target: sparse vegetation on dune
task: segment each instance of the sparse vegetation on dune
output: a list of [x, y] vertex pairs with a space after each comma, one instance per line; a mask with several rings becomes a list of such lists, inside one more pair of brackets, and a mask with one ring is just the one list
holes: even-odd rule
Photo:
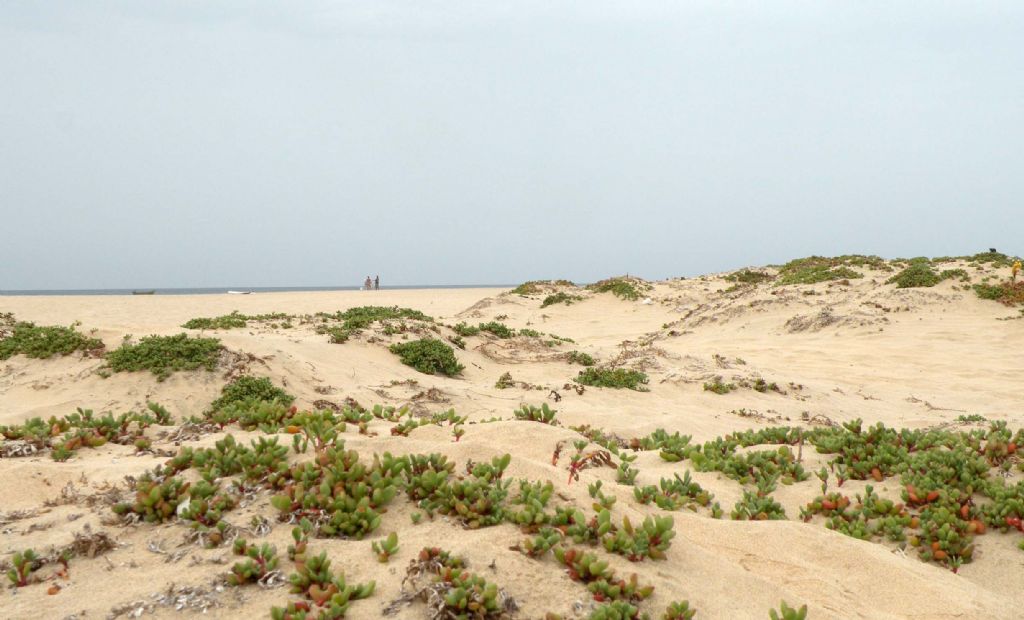
[[747, 269], [743, 269], [729, 274], [723, 278], [727, 281], [734, 282], [741, 284], [758, 284], [774, 280], [775, 276], [764, 271]]
[[91, 355], [99, 354], [105, 345], [100, 340], [86, 336], [76, 330], [77, 323], [68, 327], [56, 326], [38, 326], [30, 322], [15, 322], [12, 314], [0, 315], [0, 360], [6, 360], [15, 355], [22, 354], [30, 358], [45, 359], [58, 355], [65, 356], [80, 350]]
[[457, 361], [452, 348], [439, 340], [427, 338], [408, 342], [391, 345], [390, 351], [398, 355], [403, 363], [412, 367], [421, 372], [428, 374], [440, 374], [448, 376], [454, 376], [460, 374], [465, 367]]
[[898, 288], [911, 288], [932, 287], [947, 279], [955, 278], [964, 281], [969, 281], [969, 276], [964, 269], [949, 269], [938, 272], [932, 266], [932, 262], [927, 259], [912, 259], [904, 269], [889, 279], [886, 283], [895, 283]]
[[651, 289], [651, 285], [638, 278], [626, 277], [616, 277], [603, 280], [587, 286], [587, 288], [597, 293], [604, 293], [609, 292], [620, 298], [631, 301], [639, 300], [641, 295]]
[[[389, 307], [379, 306], [361, 306], [334, 313], [318, 313], [312, 316], [311, 320], [317, 323], [317, 332], [329, 335], [331, 342], [337, 344], [344, 343], [353, 335], [369, 327], [374, 323], [398, 320], [403, 321], [414, 321], [424, 323], [433, 323], [433, 318], [418, 310], [394, 306]], [[330, 323], [341, 321], [341, 325], [334, 325]]]
[[573, 282], [562, 279], [557, 280], [537, 280], [524, 282], [510, 291], [511, 294], [519, 295], [523, 296], [540, 294], [551, 288], [560, 287], [573, 287], [577, 286]]
[[223, 347], [217, 338], [192, 338], [184, 333], [173, 336], [146, 336], [134, 345], [126, 341], [121, 347], [108, 353], [106, 357], [107, 364], [112, 372], [149, 371], [156, 375], [159, 380], [165, 380], [172, 372], [194, 370], [201, 368], [210, 371], [215, 369], [219, 355]]
[[[861, 579], [880, 563], [898, 595], [851, 600], [851, 614], [898, 615], [903, 601], [946, 596], [953, 614], [997, 610], [1015, 584], [984, 562], [1011, 563], [1024, 546], [1023, 431], [991, 381], [957, 382], [987, 392], [976, 409], [947, 382], [936, 395], [912, 379], [934, 365], [940, 378], [949, 359], [902, 359], [892, 371], [907, 389], [886, 394], [860, 370], [854, 387], [827, 379], [848, 367], [838, 348], [868, 340], [855, 359], [886, 358], [889, 334], [910, 322], [915, 337], [982, 325], [978, 305], [945, 286], [912, 294], [895, 290], [975, 277], [978, 297], [1024, 305], [1024, 283], [1009, 265], [977, 270], [926, 258], [887, 262], [871, 256], [799, 259], [779, 268], [744, 269], [723, 277], [746, 292], [724, 296], [722, 278], [660, 284], [656, 307], [589, 300], [610, 322], [587, 331], [594, 314], [537, 309], [594, 296], [557, 292], [548, 281], [524, 283], [534, 302], [494, 296], [465, 310], [464, 298], [429, 305], [439, 322], [413, 308], [366, 306], [332, 314], [304, 315], [287, 339], [262, 329], [229, 335], [251, 355], [226, 354], [218, 339], [152, 335], [108, 353], [108, 371], [152, 371], [103, 383], [82, 373], [87, 385], [108, 388], [100, 403], [141, 402], [150, 395], [187, 409], [175, 429], [170, 412], [158, 405], [124, 414], [76, 412], [0, 425], [0, 461], [42, 471], [24, 481], [47, 502], [36, 511], [4, 508], [0, 520], [21, 538], [0, 560], [13, 592], [11, 617], [106, 612], [81, 594], [98, 581], [93, 573], [68, 580], [64, 547], [45, 548], [40, 542], [67, 535], [68, 521], [84, 514], [111, 533], [112, 561], [74, 555], [72, 571], [135, 571], [163, 594], [171, 580], [195, 591], [205, 587], [218, 612], [296, 619], [422, 615], [473, 620], [560, 618], [687, 620], [733, 614], [798, 620], [827, 606], [822, 597], [769, 601], [738, 586], [728, 602], [707, 596], [706, 583], [749, 574], [751, 583], [772, 579], [772, 564], [713, 562], [708, 574], [676, 579], [693, 558], [727, 546], [757, 557], [759, 536], [772, 536], [773, 560], [790, 563], [796, 578]], [[795, 307], [844, 318], [829, 326], [851, 332], [878, 318], [854, 338], [793, 337], [780, 329]], [[81, 398], [45, 377], [37, 385], [15, 376], [23, 367], [0, 375], [16, 398]], [[231, 314], [187, 322], [191, 329], [234, 329], [281, 316]], [[928, 562], [934, 580], [954, 593], [913, 592], [923, 572], [901, 575], [899, 564]], [[155, 612], [147, 592], [131, 591], [108, 616]], [[899, 428], [845, 417], [860, 406], [873, 415], [920, 420], [920, 428]], [[866, 277], [859, 286], [780, 289], [773, 285], [840, 281], [852, 272]], [[226, 374], [197, 374], [195, 384], [155, 383], [180, 370], [218, 368]], [[610, 283], [602, 292], [640, 299], [645, 282], [618, 277], [633, 293]], [[328, 347], [314, 328], [342, 341], [365, 329], [365, 346]], [[977, 579], [997, 580], [992, 598], [970, 591]], [[16, 322], [0, 317], [0, 348], [12, 335]], [[1010, 349], [997, 349], [980, 374], [1003, 363]], [[384, 346], [405, 365], [432, 376], [409, 379]], [[551, 335], [534, 328], [571, 332], [581, 343]], [[985, 255], [974, 264], [1003, 265], [1003, 258]], [[732, 519], [730, 528], [693, 519]], [[891, 554], [842, 537], [883, 545]], [[991, 323], [992, 328], [1019, 328], [1019, 323]], [[820, 342], [835, 350], [807, 353]], [[449, 327], [452, 316], [476, 317]], [[773, 356], [796, 338], [798, 348]], [[382, 404], [360, 405], [375, 394]]]
[[193, 318], [182, 325], [183, 328], [205, 330], [224, 330], [246, 328], [250, 321], [257, 322], [265, 322], [280, 321], [290, 326], [290, 320], [296, 317], [285, 313], [272, 313], [257, 315], [248, 315], [242, 314], [236, 310], [226, 315], [211, 318], [205, 317]]
[[581, 295], [576, 295], [563, 292], [558, 292], [544, 298], [541, 304], [541, 308], [545, 308], [552, 305], [559, 304], [571, 305], [583, 299]]
[[618, 389], [626, 388], [637, 391], [647, 391], [648, 376], [644, 372], [620, 368], [597, 368], [589, 367], [579, 373], [574, 381], [582, 385]]
[[816, 256], [793, 260], [779, 267], [779, 275], [774, 284], [781, 286], [789, 285], [812, 284], [829, 281], [862, 278], [861, 274], [849, 267], [854, 266], [866, 267], [886, 271], [891, 271], [891, 267], [882, 259], [875, 257], [868, 257], [853, 255], [830, 258]]

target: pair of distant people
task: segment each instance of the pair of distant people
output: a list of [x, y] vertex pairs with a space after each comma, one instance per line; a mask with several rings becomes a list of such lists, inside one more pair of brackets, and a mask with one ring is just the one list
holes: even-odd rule
[[367, 276], [364, 282], [364, 290], [380, 290], [380, 282], [379, 275], [371, 280], [370, 276]]

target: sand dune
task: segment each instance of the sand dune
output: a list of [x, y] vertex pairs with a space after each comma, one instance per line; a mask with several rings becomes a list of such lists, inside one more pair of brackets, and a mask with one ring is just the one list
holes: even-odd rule
[[[375, 419], [364, 436], [350, 425], [343, 439], [362, 455], [442, 452], [462, 467], [510, 452], [513, 457], [506, 476], [555, 483], [558, 505], [573, 503], [590, 511], [587, 484], [602, 479], [605, 493], [618, 497], [612, 515], [637, 520], [662, 511], [634, 500], [632, 487], [617, 484], [613, 467], [585, 469], [577, 482], [567, 483], [567, 456], [552, 466], [555, 444], [581, 437], [568, 427], [586, 424], [628, 440], [663, 428], [703, 442], [739, 430], [855, 419], [914, 429], [959, 424], [958, 417], [974, 413], [1019, 428], [1024, 423], [1018, 377], [1024, 330], [1017, 311], [985, 300], [949, 281], [928, 289], [898, 289], [884, 282], [889, 274], [864, 270], [865, 277], [844, 284], [733, 287], [719, 275], [659, 282], [639, 302], [581, 290], [582, 301], [540, 308], [541, 298], [558, 287], [525, 297], [494, 289], [279, 293], [246, 296], [0, 297], [0, 311], [37, 324], [71, 324], [117, 348], [125, 335], [177, 334], [188, 319], [239, 311], [245, 314], [331, 312], [368, 304], [416, 308], [445, 325], [494, 321], [574, 340], [546, 346], [537, 339], [470, 338], [456, 354], [465, 369], [459, 378], [425, 375], [401, 363], [386, 346], [403, 339], [372, 326], [343, 344], [332, 344], [309, 323], [285, 329], [262, 323], [242, 329], [211, 331], [235, 355], [215, 371], [178, 372], [161, 382], [148, 372], [97, 374], [104, 361], [79, 354], [42, 360], [16, 356], [0, 363], [0, 425], [69, 414], [78, 407], [120, 413], [160, 402], [179, 420], [204, 412], [231, 376], [263, 375], [295, 396], [299, 409], [345, 404], [409, 406], [422, 415], [453, 409], [470, 420], [457, 444], [447, 426], [424, 425], [404, 437], [390, 435], [391, 423]], [[677, 535], [664, 561], [633, 562], [601, 551], [621, 575], [636, 573], [656, 590], [640, 607], [656, 618], [670, 601], [688, 599], [700, 618], [762, 618], [782, 600], [809, 606], [809, 618], [1021, 618], [1024, 552], [1016, 548], [1020, 534], [993, 532], [978, 538], [974, 560], [955, 573], [890, 543], [860, 541], [797, 518], [798, 510], [820, 492], [816, 479], [779, 488], [774, 497], [787, 509], [788, 521], [732, 521], [728, 514], [744, 487], [718, 472], [691, 472], [725, 509], [725, 519], [711, 519], [707, 510], [673, 512]], [[125, 492], [125, 476], [137, 476], [168, 459], [157, 454], [135, 455], [132, 446], [105, 445], [57, 463], [46, 454], [0, 459], [0, 562], [19, 549], [63, 547], [86, 529], [109, 534], [118, 546], [96, 558], [75, 557], [60, 592], [49, 596], [46, 583], [0, 591], [2, 615], [9, 618], [99, 618], [136, 612], [170, 618], [205, 608], [207, 617], [261, 616], [295, 598], [285, 588], [231, 587], [220, 581], [235, 560], [229, 545], [208, 550], [187, 541], [185, 525], [118, 525], [103, 494]], [[405, 567], [421, 547], [438, 544], [467, 558], [470, 568], [502, 586], [518, 605], [518, 618], [543, 618], [549, 611], [570, 618], [586, 618], [596, 602], [550, 555], [537, 561], [509, 548], [526, 537], [510, 524], [468, 531], [446, 517], [412, 524], [413, 503], [401, 497], [390, 505], [379, 530], [364, 540], [314, 539], [310, 548], [325, 551], [352, 581], [376, 580], [375, 595], [353, 604], [347, 617], [376, 618], [400, 593]], [[586, 352], [605, 364], [647, 372], [649, 391], [565, 388], [581, 368], [565, 360], [570, 350]], [[283, 554], [292, 526], [277, 521], [266, 490], [225, 518], [243, 529], [255, 515], [270, 518], [267, 539]], [[693, 467], [661, 460], [656, 451], [637, 454], [638, 485], [652, 484]], [[560, 427], [510, 419], [521, 402], [557, 408]], [[399, 533], [400, 551], [389, 563], [376, 562], [369, 544], [392, 530]], [[780, 389], [763, 393], [743, 387], [719, 396], [702, 387], [716, 378], [741, 385], [762, 378]], [[153, 428], [154, 449], [177, 452], [165, 428]], [[424, 604], [400, 607], [396, 618], [426, 618]], [[897, 497], [901, 484], [893, 477], [875, 485], [884, 496]], [[820, 469], [824, 457], [807, 449], [805, 470]], [[211, 434], [181, 445], [208, 446], [224, 434]], [[494, 385], [505, 372], [517, 383], [505, 390]], [[228, 428], [239, 441], [260, 434]], [[864, 483], [850, 480], [848, 493], [863, 492]], [[178, 598], [157, 597], [170, 589]]]

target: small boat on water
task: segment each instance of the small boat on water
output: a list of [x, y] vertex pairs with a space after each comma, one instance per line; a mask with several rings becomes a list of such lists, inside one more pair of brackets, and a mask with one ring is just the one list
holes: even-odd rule
[[238, 291], [230, 290], [226, 292], [228, 293], [226, 294], [242, 295], [246, 295], [254, 293], [251, 291]]
[[155, 290], [133, 290], [131, 295], [153, 295], [155, 294]]

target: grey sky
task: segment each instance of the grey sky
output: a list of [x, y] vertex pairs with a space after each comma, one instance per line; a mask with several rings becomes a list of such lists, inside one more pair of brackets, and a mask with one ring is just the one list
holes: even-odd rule
[[993, 246], [1019, 254], [1024, 199], [1024, 2], [729, 2], [267, 1], [5, 1], [0, 4], [0, 289], [207, 286], [353, 285], [378, 272], [385, 284], [503, 283], [558, 276], [585, 282], [626, 272], [657, 278], [775, 262], [810, 254], [875, 253], [890, 257], [971, 253]]

